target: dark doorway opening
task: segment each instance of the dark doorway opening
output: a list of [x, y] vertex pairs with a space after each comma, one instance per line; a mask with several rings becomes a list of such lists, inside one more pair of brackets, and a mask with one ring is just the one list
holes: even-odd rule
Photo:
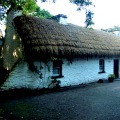
[[120, 77], [119, 76], [119, 60], [118, 59], [114, 59], [114, 73], [116, 78]]

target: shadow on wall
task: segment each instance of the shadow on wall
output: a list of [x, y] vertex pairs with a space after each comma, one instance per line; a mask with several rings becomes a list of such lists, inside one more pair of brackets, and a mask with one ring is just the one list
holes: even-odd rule
[[0, 86], [4, 83], [9, 75], [9, 72], [11, 72], [3, 68], [3, 58], [0, 58]]

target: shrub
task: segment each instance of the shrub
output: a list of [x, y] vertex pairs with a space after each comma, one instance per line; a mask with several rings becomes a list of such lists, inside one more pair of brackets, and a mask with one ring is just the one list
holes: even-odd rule
[[113, 74], [109, 74], [108, 79], [109, 82], [113, 82], [115, 78], [115, 75]]

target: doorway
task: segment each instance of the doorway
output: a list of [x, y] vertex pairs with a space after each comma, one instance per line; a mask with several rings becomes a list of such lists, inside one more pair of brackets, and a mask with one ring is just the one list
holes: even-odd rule
[[114, 59], [114, 74], [116, 78], [119, 78], [119, 60], [118, 59]]

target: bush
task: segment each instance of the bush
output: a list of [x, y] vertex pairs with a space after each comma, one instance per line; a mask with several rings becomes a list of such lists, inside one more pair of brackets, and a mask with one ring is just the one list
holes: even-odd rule
[[113, 82], [115, 78], [115, 75], [113, 74], [109, 74], [108, 79], [109, 82]]

